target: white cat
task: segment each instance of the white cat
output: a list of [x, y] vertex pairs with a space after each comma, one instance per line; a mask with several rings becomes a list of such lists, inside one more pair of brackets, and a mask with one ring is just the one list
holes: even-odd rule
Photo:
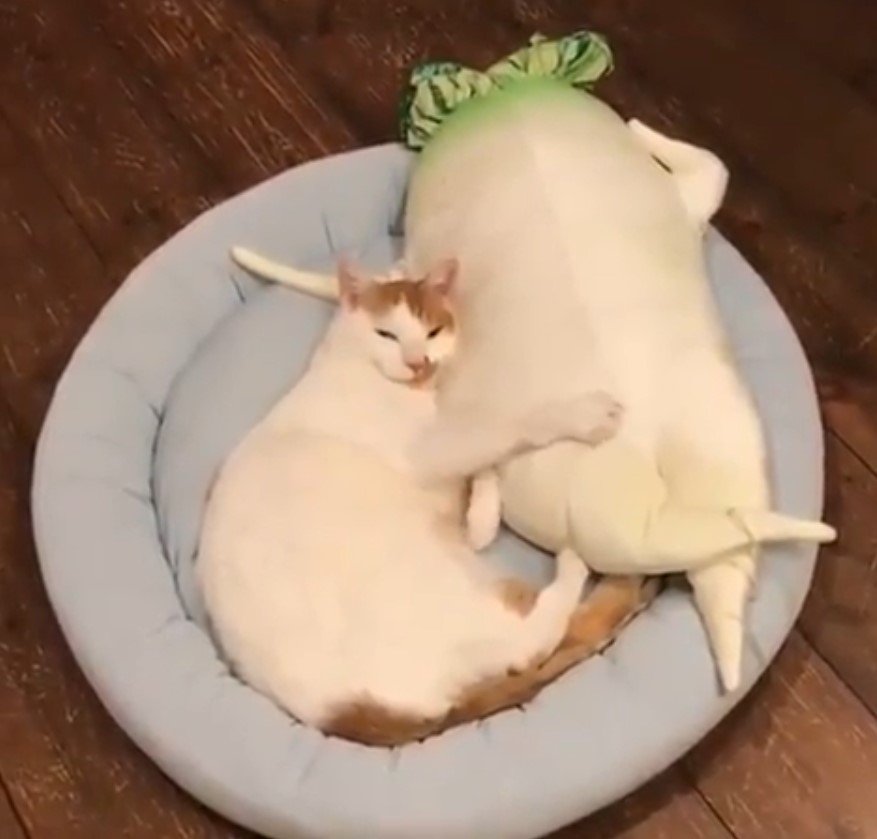
[[[558, 554], [556, 579], [534, 597], [519, 582], [496, 579], [469, 546], [462, 524], [467, 485], [457, 478], [427, 485], [416, 478], [409, 464], [412, 444], [435, 415], [433, 382], [442, 363], [454, 352], [456, 332], [450, 296], [457, 264], [447, 261], [419, 281], [389, 277], [380, 282], [359, 276], [343, 265], [339, 273], [342, 305], [302, 379], [247, 436], [227, 460], [212, 491], [204, 519], [197, 571], [213, 627], [237, 674], [302, 721], [330, 733], [373, 744], [394, 744], [424, 736], [465, 718], [515, 703], [600, 644], [641, 602], [628, 591], [613, 603], [580, 608], [575, 650], [544, 666], [569, 631], [587, 572], [572, 551]], [[511, 455], [567, 437], [594, 445], [614, 434], [620, 409], [607, 395], [596, 393], [559, 403], [527, 418], [499, 423], [477, 435], [482, 442], [468, 468], [474, 472]], [[468, 539], [480, 545], [491, 540], [499, 524], [497, 485], [485, 471], [471, 494]]]

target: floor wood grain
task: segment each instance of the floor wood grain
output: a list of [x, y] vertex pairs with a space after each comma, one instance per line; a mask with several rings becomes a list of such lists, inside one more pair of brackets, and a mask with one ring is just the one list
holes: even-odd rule
[[877, 839], [877, 525], [877, 164], [877, 52], [873, 47], [877, 13], [865, 0], [802, 0], [794, 5], [738, 0], [482, 0], [386, 0], [259, 0], [33, 0], [0, 3], [0, 250], [7, 264], [0, 306], [0, 838], [92, 839], [250, 836], [197, 805], [162, 775], [120, 732], [92, 693], [67, 649], [39, 580], [26, 505], [32, 449], [57, 376], [93, 317], [138, 260], [202, 210], [289, 166], [321, 155], [395, 138], [398, 94], [410, 65], [425, 58], [449, 58], [483, 66], [520, 44], [536, 29], [553, 35], [586, 25], [606, 32], [618, 56], [617, 70], [600, 91], [619, 110], [716, 149], [732, 167], [731, 190], [718, 224], [766, 278], [795, 325], [814, 367], [828, 428], [828, 511], [843, 537], [825, 553], [798, 628], [761, 684], [733, 715], [678, 765], [619, 803], [555, 835], [559, 839], [824, 839]]
[[877, 797], [873, 794], [877, 772], [877, 720], [837, 678], [832, 670], [798, 634], [794, 634], [761, 684], [733, 715], [704, 741], [685, 761], [704, 797], [733, 833], [742, 839], [773, 839], [786, 836], [804, 839], [824, 839], [828, 837], [871, 837], [877, 832]]
[[7, 839], [26, 839], [26, 834], [19, 818], [13, 809], [11, 802], [4, 790], [0, 789], [0, 835]]

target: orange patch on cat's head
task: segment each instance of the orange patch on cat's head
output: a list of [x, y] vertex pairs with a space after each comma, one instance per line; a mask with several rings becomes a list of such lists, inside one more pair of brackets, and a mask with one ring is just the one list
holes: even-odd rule
[[453, 328], [454, 321], [447, 295], [429, 285], [426, 280], [413, 280], [405, 279], [372, 284], [365, 290], [360, 300], [360, 304], [364, 310], [375, 316], [384, 315], [398, 305], [404, 306], [429, 329], [438, 327]]
[[404, 306], [429, 329], [442, 328], [453, 329], [455, 324], [452, 307], [453, 292], [458, 268], [457, 260], [444, 260], [421, 279], [402, 279], [383, 282], [362, 278], [343, 261], [339, 265], [339, 282], [342, 300], [353, 308], [360, 308], [374, 317], [385, 315], [397, 306]]

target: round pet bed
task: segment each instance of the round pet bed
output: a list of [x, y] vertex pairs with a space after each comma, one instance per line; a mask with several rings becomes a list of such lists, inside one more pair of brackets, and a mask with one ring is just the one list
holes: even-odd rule
[[[332, 308], [283, 288], [265, 286], [230, 267], [228, 249], [239, 242], [304, 267], [325, 268], [343, 251], [377, 267], [393, 257], [410, 156], [397, 146], [385, 146], [312, 163], [275, 178], [203, 215], [138, 267], [94, 323], [59, 384], [39, 445], [33, 499], [36, 535], [46, 586], [68, 640], [87, 677], [119, 724], [179, 784], [224, 815], [271, 837], [397, 837], [401, 839], [497, 839], [539, 836], [585, 815], [639, 786], [680, 756], [722, 718], [745, 691], [722, 697], [702, 629], [688, 594], [671, 590], [628, 628], [614, 646], [565, 675], [528, 706], [399, 750], [378, 750], [330, 739], [297, 724], [266, 699], [230, 675], [210, 638], [192, 580], [201, 512], [215, 470], [236, 441], [296, 379]], [[764, 284], [727, 242], [712, 232], [708, 244], [712, 279], [739, 363], [751, 384], [766, 426], [778, 508], [801, 516], [818, 517], [822, 492], [822, 436], [810, 373], [794, 333]], [[813, 547], [784, 547], [767, 550], [750, 616], [743, 686], [748, 689], [773, 657], [797, 616], [812, 575]], [[546, 558], [506, 534], [492, 553], [530, 577], [546, 574]]]

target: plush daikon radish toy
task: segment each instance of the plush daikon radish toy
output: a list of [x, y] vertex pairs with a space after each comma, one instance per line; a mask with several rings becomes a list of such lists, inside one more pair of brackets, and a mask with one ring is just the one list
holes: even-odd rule
[[[827, 542], [836, 536], [829, 526], [772, 512], [763, 433], [749, 393], [734, 364], [707, 281], [701, 234], [723, 198], [727, 176], [723, 163], [707, 151], [665, 137], [635, 121], [628, 123], [583, 89], [611, 67], [609, 51], [599, 35], [580, 33], [554, 42], [539, 40], [482, 74], [446, 62], [414, 71], [405, 107], [404, 131], [408, 146], [422, 151], [411, 176], [406, 215], [406, 263], [416, 274], [450, 255], [459, 260], [460, 351], [439, 384], [440, 418], [421, 446], [424, 468], [439, 473], [463, 468], [480, 442], [467, 431], [501, 417], [595, 387], [611, 392], [626, 409], [619, 435], [597, 450], [567, 442], [514, 458], [499, 469], [503, 516], [512, 529], [548, 551], [571, 546], [592, 569], [609, 574], [687, 572], [726, 690], [735, 690], [740, 682], [746, 604], [754, 582], [760, 544], [788, 540]], [[324, 297], [334, 296], [334, 279], [277, 267], [239, 249], [235, 254], [243, 266]]]

